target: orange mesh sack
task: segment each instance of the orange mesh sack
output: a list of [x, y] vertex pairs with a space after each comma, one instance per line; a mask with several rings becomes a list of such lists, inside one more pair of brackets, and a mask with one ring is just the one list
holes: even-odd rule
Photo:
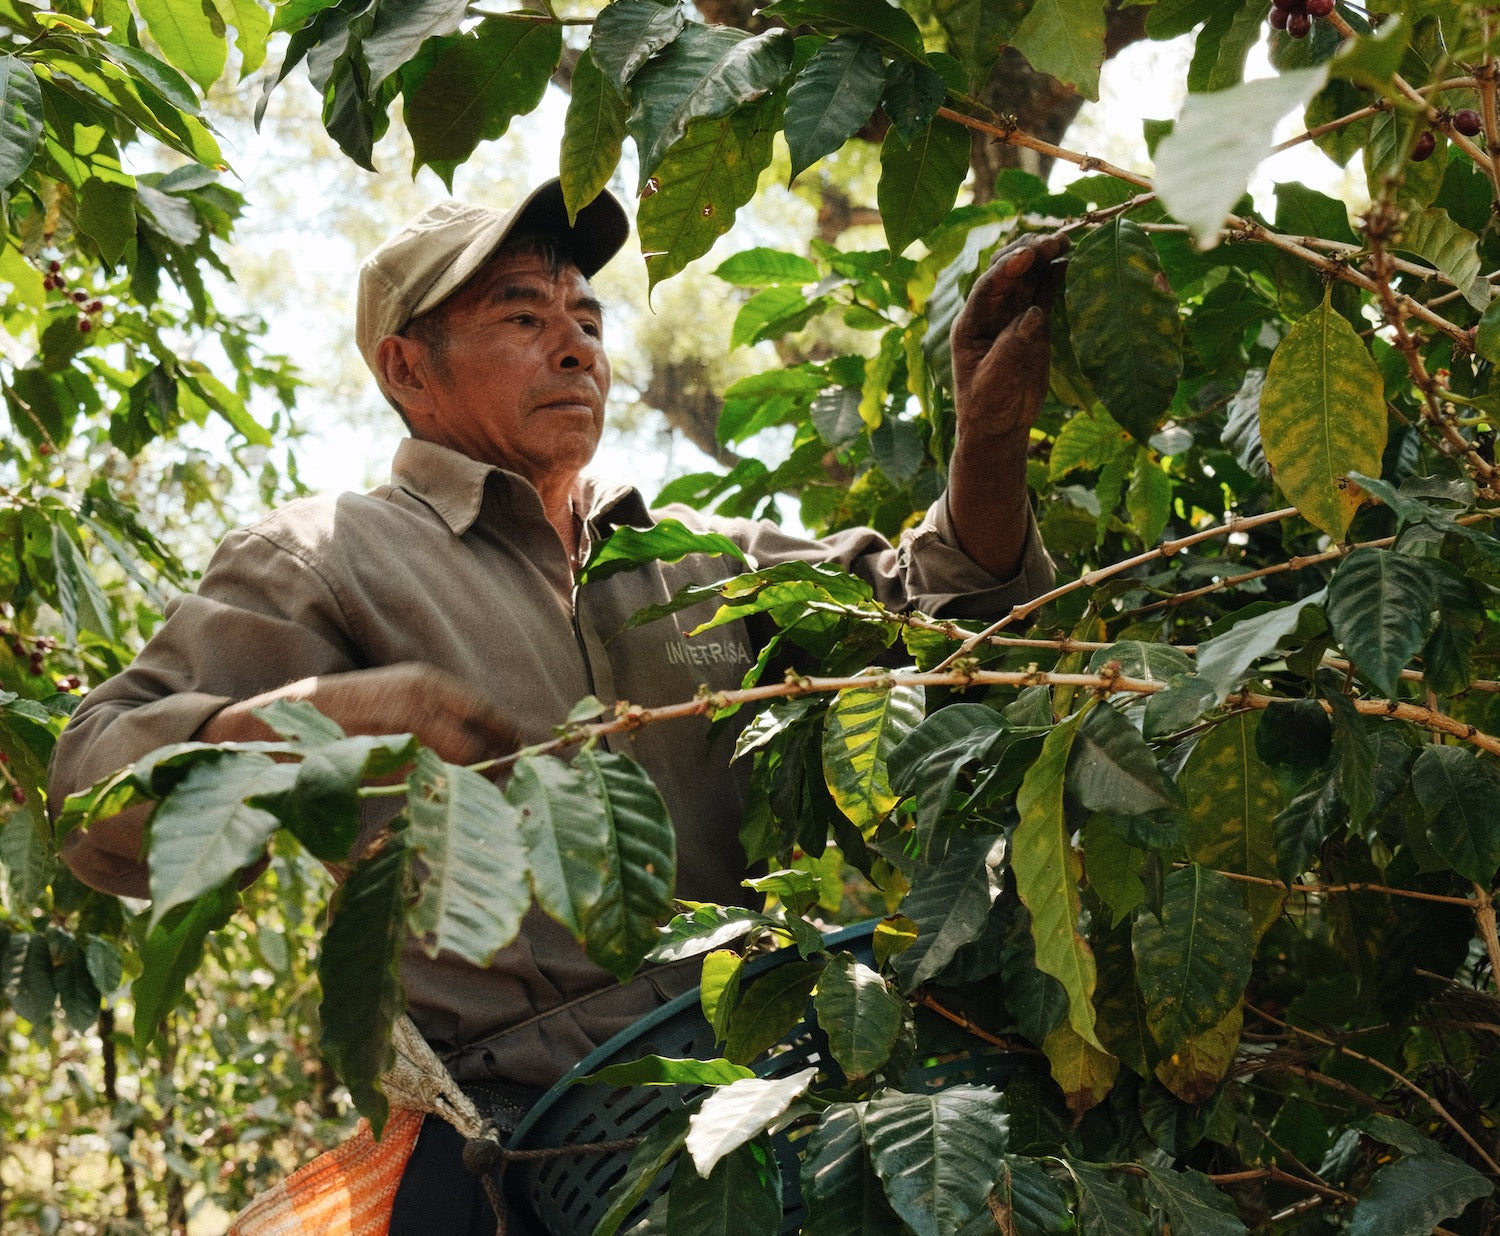
[[395, 1108], [390, 1115], [381, 1138], [376, 1141], [367, 1122], [361, 1120], [352, 1138], [308, 1163], [273, 1188], [258, 1196], [234, 1221], [226, 1236], [383, 1236], [388, 1230], [391, 1212], [400, 1179], [414, 1147], [424, 1118], [422, 1111]]

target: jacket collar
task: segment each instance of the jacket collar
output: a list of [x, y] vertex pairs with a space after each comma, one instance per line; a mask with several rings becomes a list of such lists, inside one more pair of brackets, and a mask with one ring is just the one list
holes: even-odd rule
[[[540, 500], [531, 484], [518, 474], [470, 458], [453, 449], [429, 442], [408, 438], [400, 442], [392, 465], [391, 484], [409, 492], [430, 507], [456, 535], [463, 536], [480, 516], [488, 487], [493, 484], [517, 494], [526, 493], [540, 505]], [[581, 479], [586, 521], [593, 527], [628, 525], [648, 528], [654, 522], [639, 491], [626, 484], [604, 483], [586, 473]]]

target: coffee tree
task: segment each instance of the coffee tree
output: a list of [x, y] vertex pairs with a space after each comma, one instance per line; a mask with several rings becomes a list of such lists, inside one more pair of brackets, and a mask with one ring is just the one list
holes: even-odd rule
[[[269, 711], [280, 744], [166, 748], [57, 810], [60, 832], [149, 800], [153, 904], [136, 920], [135, 1039], [149, 1043], [238, 901], [236, 873], [272, 845], [350, 867], [321, 940], [321, 1046], [363, 1111], [380, 1125], [405, 932], [482, 964], [510, 940], [533, 897], [622, 979], [649, 957], [705, 952], [704, 1007], [727, 1064], [648, 1061], [622, 1077], [711, 1084], [698, 1110], [652, 1131], [603, 1227], [632, 1222], [658, 1168], [673, 1175], [643, 1221], [654, 1231], [778, 1231], [786, 1202], [768, 1138], [794, 1130], [808, 1233], [1354, 1231], [1364, 1236], [1493, 1230], [1496, 1145], [1498, 774], [1492, 373], [1500, 343], [1490, 272], [1500, 269], [1496, 11], [1484, 4], [1162, 0], [1142, 7], [1147, 38], [1194, 38], [1181, 115], [1149, 125], [1150, 178], [1064, 148], [984, 102], [1002, 53], [1091, 96], [1121, 14], [1096, 1], [780, 0], [728, 26], [653, 0], [499, 13], [349, 1], [278, 8], [285, 54], [268, 87], [305, 64], [344, 151], [368, 165], [398, 96], [419, 164], [446, 176], [565, 77], [572, 94], [558, 164], [575, 209], [628, 167], [652, 285], [703, 257], [773, 168], [811, 180], [826, 157], [878, 139], [881, 248], [742, 249], [713, 271], [739, 299], [728, 345], [776, 344], [781, 363], [724, 391], [718, 435], [730, 447], [783, 426], [784, 456], [677, 480], [662, 497], [735, 514], [764, 514], [791, 498], [810, 529], [867, 523], [894, 534], [939, 493], [953, 431], [947, 331], [976, 272], [1016, 234], [1066, 229], [1074, 240], [1054, 325], [1050, 399], [1033, 435], [1028, 477], [1058, 586], [986, 626], [883, 611], [856, 580], [799, 563], [747, 573], [727, 543], [666, 523], [602, 546], [584, 579], [642, 560], [721, 554], [724, 583], [682, 592], [666, 609], [717, 601], [716, 619], [765, 614], [777, 632], [740, 691], [681, 701], [583, 701], [553, 742], [476, 770], [447, 765], [406, 736], [349, 738], [306, 709]], [[627, 754], [633, 728], [701, 722], [737, 726], [753, 789], [742, 836], [765, 909], [673, 905], [673, 836], [656, 794]], [[222, 71], [226, 20], [252, 62], [264, 35], [246, 4], [213, 18], [169, 3], [140, 7], [153, 55], [126, 14], [24, 16], [129, 76], [148, 113], [178, 69], [204, 86]], [[36, 34], [9, 58], [4, 148], [18, 177], [52, 176], [55, 117], [34, 108], [26, 76], [57, 86]], [[1245, 190], [1289, 114], [1301, 128], [1279, 145], [1314, 144], [1366, 185], [1356, 206], [1290, 182], [1259, 207]], [[778, 1082], [745, 1074], [804, 1013], [810, 999], [828, 1033], [832, 1066]], [[1016, 168], [963, 192], [977, 145], [1025, 149], [1087, 172], [1060, 192]], [[883, 906], [870, 963], [826, 952], [817, 926], [854, 904]], [[361, 797], [397, 792], [407, 803], [375, 853], [350, 855]], [[795, 948], [799, 960], [742, 985], [738, 936]], [[105, 190], [98, 160], [66, 196], [82, 237]], [[979, 1061], [970, 1080], [935, 1091], [907, 1079], [952, 1056]], [[50, 705], [16, 701], [40, 769]], [[1244, 81], [1249, 52], [1269, 36], [1272, 75]], [[983, 1084], [985, 1061], [1021, 1062], [1003, 1089]]]

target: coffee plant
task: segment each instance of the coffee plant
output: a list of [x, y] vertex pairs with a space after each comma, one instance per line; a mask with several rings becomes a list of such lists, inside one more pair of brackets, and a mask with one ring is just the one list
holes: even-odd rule
[[[710, 1085], [697, 1110], [652, 1132], [601, 1230], [632, 1217], [656, 1169], [672, 1165], [647, 1230], [777, 1232], [787, 1202], [769, 1138], [795, 1132], [807, 1233], [1481, 1233], [1496, 1230], [1500, 938], [1493, 895], [1500, 864], [1500, 542], [1495, 541], [1500, 155], [1495, 154], [1500, 10], [1472, 1], [1166, 0], [1118, 9], [1099, 0], [781, 0], [762, 8], [632, 1], [500, 12], [459, 3], [118, 4], [47, 10], [5, 0], [0, 174], [10, 235], [0, 272], [36, 357], [0, 365], [12, 426], [12, 668], [3, 731], [15, 803], [0, 836], [7, 876], [7, 996], [26, 1023], [90, 1026], [127, 967], [137, 1046], [158, 1042], [240, 900], [236, 874], [272, 846], [283, 863], [350, 862], [321, 939], [321, 1045], [362, 1112], [381, 1125], [404, 932], [483, 964], [510, 940], [529, 899], [575, 926], [601, 911], [623, 931], [577, 933], [592, 957], [624, 979], [648, 958], [705, 953], [704, 1006], [726, 1064], [647, 1061], [621, 1077]], [[304, 708], [266, 714], [284, 741], [243, 750], [182, 743], [43, 814], [43, 769], [69, 694], [37, 687], [33, 663], [96, 680], [128, 656], [105, 626], [165, 562], [105, 479], [74, 500], [43, 484], [77, 426], [102, 424], [127, 455], [192, 413], [239, 417], [236, 386], [271, 380], [241, 335], [225, 336], [234, 379], [217, 383], [166, 350], [163, 312], [195, 331], [214, 324], [194, 276], [234, 212], [196, 96], [223, 73], [230, 34], [246, 71], [278, 47], [266, 91], [305, 65], [344, 152], [370, 166], [398, 95], [417, 161], [444, 178], [563, 79], [571, 93], [558, 167], [574, 208], [627, 175], [653, 286], [703, 258], [773, 170], [806, 183], [876, 141], [883, 245], [740, 249], [710, 271], [738, 305], [725, 346], [773, 345], [779, 363], [724, 390], [718, 437], [739, 463], [674, 481], [661, 497], [735, 515], [772, 515], [790, 501], [811, 530], [867, 523], [894, 535], [939, 494], [953, 432], [948, 330], [976, 273], [1016, 235], [1065, 229], [1073, 243], [1053, 329], [1049, 402], [1032, 434], [1028, 480], [1057, 586], [983, 625], [883, 610], [859, 581], [799, 563], [749, 573], [725, 556], [724, 579], [637, 619], [717, 598], [718, 619], [762, 615], [776, 634], [740, 690], [681, 701], [582, 701], [552, 743], [473, 769], [447, 765], [407, 736], [349, 737]], [[654, 891], [675, 866], [670, 825], [628, 751], [636, 728], [735, 725], [753, 788], [742, 835], [763, 909], [674, 905]], [[1107, 55], [1130, 37], [1193, 39], [1180, 115], [1147, 124], [1153, 174], [1114, 167], [990, 102], [994, 80], [1025, 70], [1092, 98]], [[151, 802], [152, 905], [123, 908], [73, 886], [52, 860], [58, 835], [137, 802]], [[1289, 181], [1259, 202], [1246, 189], [1272, 150], [1312, 143], [1363, 186], [1352, 203]], [[768, 1082], [745, 1068], [803, 1018], [810, 1000], [829, 1036], [822, 1070]], [[584, 574], [725, 548], [666, 523], [601, 548]], [[378, 853], [349, 854], [360, 799], [406, 795]], [[825, 951], [820, 928], [877, 908], [871, 962]], [[797, 950], [799, 963], [742, 985], [738, 937]], [[1084, 170], [1060, 190], [1010, 161], [971, 182], [996, 148]], [[128, 175], [118, 149], [143, 137], [176, 154], [175, 171]], [[921, 1070], [952, 1058], [979, 1061], [969, 1081], [929, 1090]], [[744, 446], [776, 426], [788, 445], [770, 460]], [[1249, 53], [1266, 38], [1272, 73], [1246, 81]], [[1018, 1064], [1003, 1087], [982, 1081], [994, 1060]], [[162, 272], [187, 296], [157, 305]], [[32, 633], [58, 611], [67, 639]], [[783, 652], [796, 671], [762, 673]]]

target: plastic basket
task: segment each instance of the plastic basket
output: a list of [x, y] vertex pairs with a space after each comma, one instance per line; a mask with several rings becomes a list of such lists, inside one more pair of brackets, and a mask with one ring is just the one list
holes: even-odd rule
[[[588, 1144], [642, 1136], [659, 1118], [696, 1100], [708, 1088], [698, 1085], [611, 1087], [602, 1084], [572, 1085], [573, 1081], [611, 1064], [629, 1062], [651, 1054], [674, 1058], [713, 1058], [717, 1053], [712, 1030], [702, 1013], [699, 991], [695, 987], [625, 1029], [589, 1054], [543, 1095], [507, 1141], [514, 1150], [578, 1146], [580, 1153], [519, 1162], [511, 1170], [509, 1190], [535, 1214], [551, 1236], [590, 1236], [607, 1209], [608, 1195], [627, 1170], [631, 1152], [590, 1152]], [[843, 1080], [810, 1004], [802, 1022], [751, 1066], [760, 1077], [781, 1078], [815, 1065], [836, 1082]], [[995, 1053], [915, 1066], [907, 1081], [915, 1087], [937, 1089], [963, 1082], [1005, 1083], [1018, 1064], [1014, 1055]], [[774, 1143], [783, 1181], [783, 1236], [798, 1232], [804, 1215], [796, 1151], [783, 1135]], [[851, 953], [866, 964], [873, 964], [874, 919], [824, 937], [828, 951]], [[787, 948], [747, 961], [741, 979], [746, 982], [800, 956], [795, 948]], [[668, 1185], [672, 1168], [664, 1171], [620, 1230], [629, 1231]]]

